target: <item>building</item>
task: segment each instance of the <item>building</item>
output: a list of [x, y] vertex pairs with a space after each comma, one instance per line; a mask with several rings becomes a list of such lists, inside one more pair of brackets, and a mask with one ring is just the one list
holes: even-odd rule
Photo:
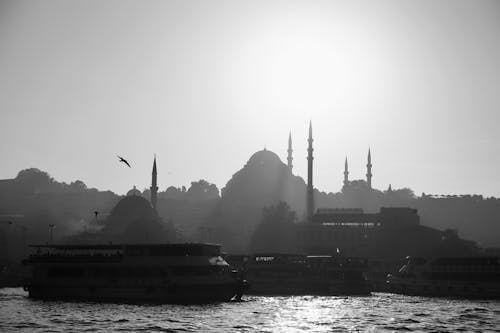
[[313, 217], [313, 223], [328, 226], [332, 226], [341, 227], [346, 226], [350, 227], [371, 228], [376, 227], [397, 228], [421, 225], [420, 224], [420, 219], [416, 209], [402, 207], [392, 208], [382, 207], [378, 213], [364, 213], [362, 209], [358, 208], [324, 209], [318, 209], [316, 214]]
[[401, 207], [392, 208], [382, 207], [378, 213], [364, 213], [362, 209], [318, 209], [312, 219], [312, 223], [303, 224], [299, 225], [298, 241], [303, 251], [310, 254], [341, 254], [347, 256], [381, 260], [396, 260], [409, 256], [420, 256], [424, 257], [453, 255], [454, 256], [469, 255], [476, 253], [477, 249], [474, 243], [460, 239], [456, 233], [434, 229], [420, 224], [420, 218], [416, 209]]

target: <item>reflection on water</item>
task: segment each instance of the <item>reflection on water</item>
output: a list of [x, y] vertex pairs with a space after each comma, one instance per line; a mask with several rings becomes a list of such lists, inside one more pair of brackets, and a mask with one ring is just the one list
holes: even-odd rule
[[468, 331], [487, 330], [500, 332], [500, 301], [476, 301], [415, 297], [379, 293], [369, 297], [325, 297], [307, 296], [285, 297], [247, 297], [245, 302], [224, 303], [205, 305], [137, 305], [35, 301], [27, 298], [21, 288], [0, 289], [0, 331], [51, 332], [74, 332], [141, 331], [186, 332], [306, 332], [395, 331]]

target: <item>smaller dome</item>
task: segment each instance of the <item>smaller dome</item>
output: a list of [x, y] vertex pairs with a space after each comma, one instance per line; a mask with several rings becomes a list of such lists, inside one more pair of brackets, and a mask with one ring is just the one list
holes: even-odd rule
[[142, 194], [138, 189], [137, 191], [136, 186], [134, 186], [133, 189], [129, 190], [126, 195], [129, 196], [141, 196]]
[[157, 214], [148, 200], [139, 195], [129, 195], [120, 200], [111, 211], [106, 223], [107, 230], [115, 232], [122, 230], [131, 223], [138, 219], [155, 220], [158, 218]]

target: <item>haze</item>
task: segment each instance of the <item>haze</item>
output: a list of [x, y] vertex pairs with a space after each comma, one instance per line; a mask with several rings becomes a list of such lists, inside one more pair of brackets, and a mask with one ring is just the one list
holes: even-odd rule
[[[336, 193], [342, 186], [344, 159], [349, 156], [350, 179], [364, 179], [367, 149], [371, 146], [375, 189], [410, 187], [417, 193], [451, 194], [472, 193], [500, 196], [500, 132], [498, 128], [500, 109], [500, 1], [385, 1], [1, 1], [0, 6], [0, 179], [14, 177], [21, 168], [36, 167], [63, 181], [83, 180], [88, 186], [124, 193], [135, 185], [140, 188], [149, 187], [153, 155], [157, 154], [159, 188], [185, 185], [202, 178], [222, 188], [234, 172], [241, 168], [253, 152], [267, 147], [285, 160], [289, 132], [293, 134], [294, 173], [306, 178], [307, 129], [310, 119], [314, 128], [315, 188]], [[115, 155], [125, 156], [132, 165], [130, 169], [119, 163]]]

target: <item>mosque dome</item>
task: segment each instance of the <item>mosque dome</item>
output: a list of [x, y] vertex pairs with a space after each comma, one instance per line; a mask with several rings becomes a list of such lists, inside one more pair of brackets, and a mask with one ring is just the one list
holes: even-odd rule
[[133, 188], [134, 189], [129, 190], [126, 195], [129, 196], [141, 196], [142, 194], [136, 187], [135, 185]]
[[[223, 195], [244, 200], [253, 201], [258, 200], [259, 202], [268, 198], [273, 198], [279, 196], [283, 189], [283, 187], [291, 173], [290, 169], [281, 161], [277, 154], [266, 149], [263, 149], [253, 154], [243, 168], [234, 174], [223, 189]], [[270, 199], [269, 202], [275, 201]]]
[[248, 166], [255, 166], [259, 165], [264, 166], [269, 166], [284, 165], [282, 161], [280, 159], [278, 155], [271, 151], [264, 148], [263, 150], [258, 151], [251, 156], [247, 163]]

